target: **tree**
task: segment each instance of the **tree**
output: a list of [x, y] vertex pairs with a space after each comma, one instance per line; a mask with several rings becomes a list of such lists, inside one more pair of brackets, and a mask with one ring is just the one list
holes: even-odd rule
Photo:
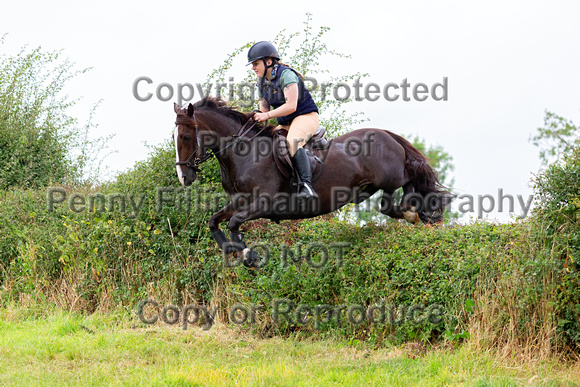
[[[271, 41], [276, 46], [282, 62], [290, 64], [296, 70], [306, 78], [322, 74], [328, 74], [329, 70], [320, 67], [320, 61], [322, 57], [326, 57], [325, 62], [330, 57], [347, 59], [349, 56], [330, 49], [324, 41], [324, 35], [331, 29], [327, 27], [319, 27], [316, 33], [311, 24], [312, 15], [307, 12], [304, 30], [287, 34], [283, 29]], [[217, 85], [225, 85], [233, 66], [234, 59], [240, 56], [245, 57], [248, 50], [255, 42], [249, 42], [232, 51], [220, 65], [207, 75], [203, 88], [207, 94], [227, 100], [230, 106], [234, 106], [243, 111], [250, 111], [258, 107], [257, 101], [256, 80], [255, 73], [249, 69], [245, 72], [245, 76], [234, 88], [231, 94], [229, 87], [217, 92]], [[355, 125], [367, 120], [362, 112], [348, 113], [344, 106], [353, 101], [352, 97], [342, 100], [330, 98], [324, 98], [321, 94], [322, 83], [314, 85], [306, 79], [305, 84], [310, 90], [320, 112], [320, 125], [326, 129], [326, 138], [334, 138], [353, 129]], [[332, 76], [329, 81], [324, 83], [326, 88], [331, 89], [334, 84], [345, 83], [369, 75], [358, 73], [349, 75]], [[207, 180], [219, 180], [219, 165], [215, 159], [211, 159], [204, 166], [207, 176]], [[165, 149], [172, 149], [173, 145], [167, 142]], [[277, 120], [273, 119], [271, 123], [275, 124]]]
[[[320, 115], [320, 125], [326, 128], [327, 137], [332, 138], [349, 131], [356, 125], [366, 120], [361, 112], [349, 114], [345, 109], [345, 105], [353, 101], [351, 97], [344, 99], [324, 98], [321, 88], [332, 89], [333, 85], [340, 83], [348, 83], [356, 79], [365, 77], [369, 75], [358, 72], [354, 74], [330, 77], [329, 81], [323, 83], [317, 78], [317, 85], [307, 79], [323, 74], [329, 74], [329, 70], [320, 66], [320, 61], [324, 58], [324, 63], [329, 63], [333, 59], [340, 58], [347, 59], [351, 56], [330, 49], [324, 41], [324, 35], [331, 29], [327, 27], [320, 27], [316, 30], [311, 26], [312, 14], [306, 13], [307, 19], [304, 23], [305, 29], [288, 34], [283, 29], [270, 41], [276, 46], [282, 62], [290, 64], [296, 70], [306, 78], [305, 84], [309, 89], [319, 109]], [[248, 111], [257, 108], [256, 90], [252, 88], [256, 83], [254, 72], [248, 69], [243, 80], [238, 85], [240, 92], [234, 93], [234, 98], [229, 98], [228, 102], [233, 106], [237, 106]], [[209, 91], [211, 86], [225, 83], [227, 73], [232, 67], [234, 58], [240, 55], [246, 56], [247, 50], [256, 42], [249, 42], [230, 53], [222, 64], [209, 74], [203, 88]]]
[[540, 158], [543, 165], [547, 165], [555, 158], [557, 163], [563, 155], [571, 153], [574, 148], [580, 146], [580, 132], [577, 126], [573, 124], [571, 120], [566, 119], [552, 112], [545, 110], [544, 126], [537, 129], [537, 134], [528, 140], [534, 145], [540, 148]]
[[[41, 187], [56, 183], [80, 182], [96, 176], [99, 168], [89, 170], [96, 154], [105, 147], [107, 139], [101, 138], [92, 141], [88, 139], [88, 132], [91, 126], [90, 120], [83, 126], [78, 124], [78, 120], [68, 115], [67, 110], [77, 102], [61, 95], [65, 86], [70, 79], [88, 70], [73, 70], [73, 64], [66, 60], [62, 60], [59, 52], [43, 52], [40, 47], [29, 51], [25, 46], [16, 56], [0, 55], [0, 165], [0, 190], [15, 186], [24, 187]], [[0, 41], [0, 46], [4, 41], [4, 36]]]

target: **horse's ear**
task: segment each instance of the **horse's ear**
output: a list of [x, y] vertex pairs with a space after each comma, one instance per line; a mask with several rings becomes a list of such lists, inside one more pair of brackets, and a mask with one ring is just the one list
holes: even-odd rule
[[189, 117], [193, 117], [194, 109], [194, 105], [190, 103], [189, 104], [187, 110], [187, 114]]
[[179, 113], [180, 109], [180, 106], [176, 103], [174, 101], [174, 111], [176, 114]]

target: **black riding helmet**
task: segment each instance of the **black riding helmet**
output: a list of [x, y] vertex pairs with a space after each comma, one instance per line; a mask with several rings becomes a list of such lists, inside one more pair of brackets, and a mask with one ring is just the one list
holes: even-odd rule
[[265, 61], [266, 58], [273, 58], [279, 61], [279, 56], [277, 51], [275, 47], [272, 43], [265, 41], [261, 41], [256, 43], [249, 49], [248, 54], [248, 61], [247, 65], [251, 64], [255, 61], [259, 59], [263, 59]]

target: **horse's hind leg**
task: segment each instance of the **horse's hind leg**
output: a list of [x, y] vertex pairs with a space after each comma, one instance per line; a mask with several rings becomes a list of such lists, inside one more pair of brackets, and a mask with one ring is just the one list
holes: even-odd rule
[[394, 191], [389, 193], [385, 191], [382, 195], [380, 212], [394, 219], [404, 219], [411, 223], [415, 223], [420, 220], [412, 201], [413, 200], [408, 200], [415, 195], [412, 183], [408, 183], [403, 186], [403, 197], [399, 206], [395, 204]]
[[405, 218], [399, 206], [395, 205], [395, 200], [394, 191], [389, 193], [385, 191], [382, 196], [380, 204], [380, 212], [383, 214], [395, 219], [400, 219]]
[[410, 223], [416, 223], [420, 221], [418, 213], [418, 209], [420, 209], [422, 204], [422, 198], [419, 194], [415, 192], [415, 189], [411, 182], [409, 182], [403, 186], [403, 196], [401, 202], [400, 208], [402, 212], [405, 219]]

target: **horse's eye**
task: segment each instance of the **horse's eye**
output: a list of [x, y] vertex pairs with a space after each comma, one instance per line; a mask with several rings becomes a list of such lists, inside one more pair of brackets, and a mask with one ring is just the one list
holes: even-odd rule
[[191, 140], [191, 136], [187, 135], [184, 135], [183, 138], [184, 141], [189, 141]]

